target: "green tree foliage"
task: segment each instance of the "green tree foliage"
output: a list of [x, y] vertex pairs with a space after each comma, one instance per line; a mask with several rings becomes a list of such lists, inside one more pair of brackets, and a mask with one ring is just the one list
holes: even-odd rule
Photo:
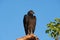
[[47, 28], [48, 28], [46, 31], [46, 33], [50, 34], [48, 35], [56, 39], [60, 34], [60, 19], [59, 18], [55, 18], [55, 22], [51, 22], [47, 24]]

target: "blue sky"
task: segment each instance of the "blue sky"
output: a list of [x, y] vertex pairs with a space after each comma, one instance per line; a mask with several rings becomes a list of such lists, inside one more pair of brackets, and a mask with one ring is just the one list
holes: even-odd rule
[[36, 34], [39, 39], [42, 40], [54, 40], [54, 39], [48, 36], [45, 32], [46, 28], [47, 30], [46, 24], [50, 22], [50, 21], [54, 21], [54, 18], [58, 17], [59, 19], [60, 17], [60, 0], [0, 0], [0, 40], [16, 40], [16, 38], [21, 38], [19, 37], [25, 36], [25, 34], [23, 24], [23, 16], [31, 9], [34, 11], [37, 18], [36, 29], [34, 34]]

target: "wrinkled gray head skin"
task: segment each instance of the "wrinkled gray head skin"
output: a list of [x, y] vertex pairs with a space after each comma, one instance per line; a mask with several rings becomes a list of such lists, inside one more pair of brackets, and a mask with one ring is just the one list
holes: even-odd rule
[[31, 9], [29, 12], [28, 10], [28, 15], [33, 15], [34, 13]]

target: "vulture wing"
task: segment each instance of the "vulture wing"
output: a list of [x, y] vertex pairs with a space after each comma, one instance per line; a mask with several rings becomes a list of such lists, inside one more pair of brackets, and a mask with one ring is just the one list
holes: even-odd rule
[[26, 35], [28, 34], [28, 17], [29, 16], [25, 15], [24, 16], [23, 22]]

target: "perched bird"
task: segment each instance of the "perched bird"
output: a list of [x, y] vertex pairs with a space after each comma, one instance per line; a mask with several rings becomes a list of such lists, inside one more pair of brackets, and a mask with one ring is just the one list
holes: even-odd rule
[[31, 10], [29, 11], [28, 12], [25, 16], [24, 14], [23, 22], [26, 35], [29, 34], [33, 34], [35, 30], [36, 22], [36, 16], [32, 15], [35, 13]]

